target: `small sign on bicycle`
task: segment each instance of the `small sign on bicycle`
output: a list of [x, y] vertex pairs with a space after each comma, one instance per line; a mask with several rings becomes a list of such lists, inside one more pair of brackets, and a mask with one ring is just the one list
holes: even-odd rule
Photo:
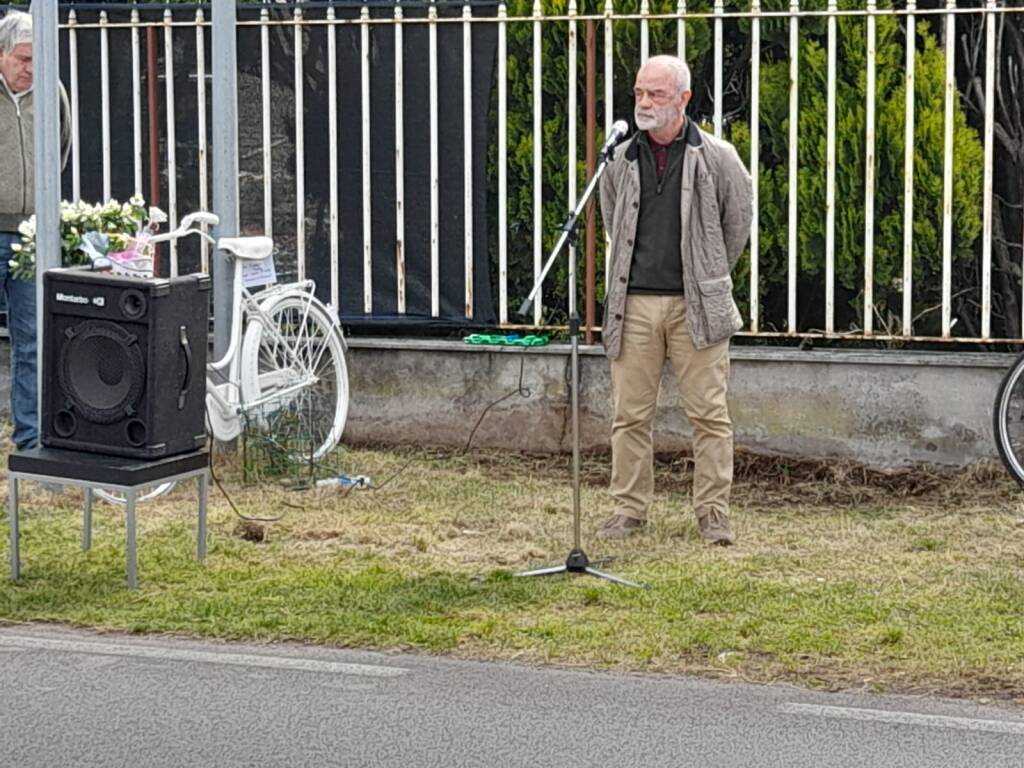
[[242, 275], [243, 283], [247, 288], [270, 285], [277, 283], [273, 254], [272, 254], [263, 259], [257, 260], [246, 260], [242, 265]]

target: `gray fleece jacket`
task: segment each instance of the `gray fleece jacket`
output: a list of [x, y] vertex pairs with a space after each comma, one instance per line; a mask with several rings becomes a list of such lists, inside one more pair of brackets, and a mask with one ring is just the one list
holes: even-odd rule
[[[20, 223], [34, 213], [34, 114], [32, 89], [15, 96], [0, 75], [0, 232], [16, 232]], [[62, 166], [66, 163], [70, 146], [71, 130], [70, 109], [66, 93], [61, 85], [60, 96], [61, 128], [60, 133]]]

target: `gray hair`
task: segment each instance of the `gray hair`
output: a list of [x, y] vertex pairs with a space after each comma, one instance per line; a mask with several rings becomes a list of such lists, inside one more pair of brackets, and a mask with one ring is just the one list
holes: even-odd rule
[[655, 63], [663, 65], [672, 71], [675, 83], [679, 93], [691, 90], [691, 75], [689, 67], [683, 60], [676, 56], [663, 54], [650, 57], [647, 63]]
[[15, 10], [9, 10], [0, 21], [0, 53], [9, 53], [18, 45], [27, 43], [31, 44], [33, 40], [32, 18], [30, 14]]

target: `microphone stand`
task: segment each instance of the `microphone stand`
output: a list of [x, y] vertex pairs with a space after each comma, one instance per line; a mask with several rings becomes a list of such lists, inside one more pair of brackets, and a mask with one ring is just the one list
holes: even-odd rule
[[[593, 567], [581, 544], [580, 485], [579, 383], [578, 353], [580, 322], [576, 306], [576, 268], [575, 259], [570, 258], [568, 263], [569, 285], [568, 299], [571, 370], [571, 409], [573, 452], [573, 546], [564, 564], [516, 573], [516, 577], [531, 577], [563, 573], [586, 574], [638, 589], [641, 585], [603, 571]], [[545, 278], [566, 243], [574, 246], [577, 240], [576, 225], [587, 203], [614, 154], [614, 143], [602, 149], [599, 163], [594, 174], [576, 205], [560, 227], [561, 234], [529, 295], [518, 310], [520, 315], [527, 315], [542, 287]]]

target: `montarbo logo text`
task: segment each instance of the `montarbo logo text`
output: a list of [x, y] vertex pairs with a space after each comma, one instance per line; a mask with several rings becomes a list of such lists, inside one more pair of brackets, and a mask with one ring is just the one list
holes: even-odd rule
[[93, 297], [91, 300], [87, 297], [79, 295], [57, 292], [55, 297], [56, 301], [64, 303], [69, 303], [82, 305], [91, 303], [99, 308], [105, 306], [105, 299], [101, 296]]

